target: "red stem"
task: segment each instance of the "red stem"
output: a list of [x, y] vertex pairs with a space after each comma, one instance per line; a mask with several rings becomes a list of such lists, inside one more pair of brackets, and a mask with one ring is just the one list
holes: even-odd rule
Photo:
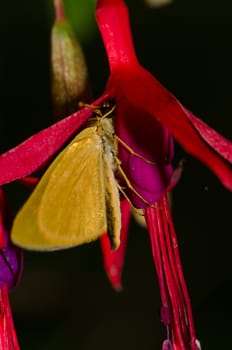
[[62, 0], [54, 0], [54, 6], [55, 10], [56, 20], [57, 21], [61, 20], [65, 18], [65, 14]]

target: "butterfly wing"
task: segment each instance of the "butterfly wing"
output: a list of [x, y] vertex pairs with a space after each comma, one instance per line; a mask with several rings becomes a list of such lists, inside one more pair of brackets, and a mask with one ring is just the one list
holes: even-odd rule
[[103, 160], [101, 140], [99, 136], [96, 132], [96, 127], [89, 127], [81, 132], [54, 161], [37, 186], [28, 200], [18, 214], [14, 222], [12, 233], [12, 239], [14, 243], [28, 249], [41, 250], [50, 250], [61, 249], [74, 246], [94, 240], [106, 231], [107, 225], [105, 195], [105, 189], [103, 167]]
[[117, 249], [119, 247], [120, 243], [121, 219], [120, 204], [118, 186], [117, 181], [116, 181], [112, 167], [112, 155], [108, 153], [103, 153], [104, 165], [104, 170], [105, 192], [106, 207], [107, 221], [107, 233], [110, 239], [111, 245], [113, 249]]

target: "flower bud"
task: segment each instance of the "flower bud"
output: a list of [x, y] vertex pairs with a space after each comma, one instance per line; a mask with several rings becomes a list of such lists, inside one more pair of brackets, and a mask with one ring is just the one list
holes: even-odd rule
[[146, 0], [147, 5], [151, 7], [161, 7], [167, 5], [168, 5], [173, 1], [171, 0]]
[[88, 102], [91, 96], [88, 78], [87, 68], [83, 52], [79, 44], [76, 40], [68, 21], [64, 17], [62, 5], [60, 1], [55, 1], [56, 13], [56, 20], [53, 27], [51, 37], [51, 82], [54, 120], [58, 120], [61, 119], [77, 110], [78, 105], [78, 101]]

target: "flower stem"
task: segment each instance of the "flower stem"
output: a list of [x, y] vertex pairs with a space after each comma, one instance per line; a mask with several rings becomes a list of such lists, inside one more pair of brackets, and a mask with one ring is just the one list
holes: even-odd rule
[[65, 14], [62, 0], [54, 0], [54, 6], [55, 10], [56, 20], [57, 21], [61, 20], [65, 18]]

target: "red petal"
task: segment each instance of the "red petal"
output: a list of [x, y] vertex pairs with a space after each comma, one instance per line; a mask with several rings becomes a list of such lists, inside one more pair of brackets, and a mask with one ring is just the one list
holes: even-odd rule
[[96, 15], [97, 21], [107, 53], [111, 71], [119, 64], [129, 64], [134, 61], [137, 62], [137, 58], [135, 52], [130, 28], [127, 8], [122, 0], [98, 0], [96, 10]]
[[195, 116], [193, 114], [180, 104], [181, 107], [184, 111], [186, 115], [189, 119], [198, 132], [204, 140], [207, 143], [224, 158], [229, 162], [232, 163], [232, 142], [229, 141], [214, 130], [201, 120]]
[[[200, 160], [212, 170], [219, 178], [226, 188], [232, 190], [232, 171], [226, 163], [220, 156], [224, 156], [227, 160], [231, 161], [231, 156], [227, 155], [231, 152], [232, 143], [208, 127], [203, 129], [203, 123], [200, 123], [195, 117], [191, 116], [174, 96], [166, 89], [147, 71], [140, 66], [137, 65], [124, 70], [122, 66], [114, 72], [109, 82], [111, 87], [115, 86], [115, 93], [119, 102], [122, 97], [139, 109], [148, 113], [168, 129], [173, 136], [182, 146], [185, 150]], [[216, 141], [219, 144], [215, 145]]]
[[4, 228], [4, 223], [5, 205], [5, 198], [1, 186], [0, 189], [0, 249], [1, 249], [6, 246], [6, 241], [7, 241]]
[[[89, 108], [84, 108], [79, 111], [43, 130], [35, 134], [19, 145], [3, 154], [0, 157], [0, 185], [8, 183], [29, 175], [34, 172], [53, 156], [65, 143], [88, 119], [93, 114], [93, 109]], [[101, 104], [108, 96], [104, 95], [92, 104], [94, 105]]]
[[10, 230], [12, 222], [12, 214], [10, 205], [7, 198], [4, 193], [2, 188], [0, 186], [0, 249], [5, 248], [8, 244], [8, 236], [7, 232]]
[[18, 182], [25, 186], [26, 187], [30, 189], [34, 189], [35, 187], [38, 183], [40, 179], [37, 177], [25, 177], [23, 178], [18, 180]]
[[221, 158], [220, 155], [231, 162], [231, 143], [222, 137], [203, 123], [198, 120], [182, 106], [170, 92], [166, 89], [147, 71], [138, 64], [134, 50], [128, 15], [127, 8], [122, 0], [98, 0], [96, 14], [98, 24], [106, 49], [111, 71], [111, 75], [108, 86], [109, 89], [114, 89], [118, 102], [123, 99], [132, 104], [140, 110], [148, 113], [166, 127], [178, 142], [182, 145], [185, 150], [199, 159], [209, 167], [219, 177], [221, 181], [228, 189], [232, 190], [232, 172]]
[[111, 250], [110, 245], [110, 241], [107, 234], [102, 235], [100, 240], [105, 270], [110, 282], [115, 290], [118, 291], [122, 290], [121, 279], [122, 271], [124, 263], [125, 252], [126, 248], [128, 233], [128, 229], [130, 217], [130, 206], [126, 199], [121, 202], [122, 226], [120, 240], [121, 238], [120, 247], [116, 250]]

